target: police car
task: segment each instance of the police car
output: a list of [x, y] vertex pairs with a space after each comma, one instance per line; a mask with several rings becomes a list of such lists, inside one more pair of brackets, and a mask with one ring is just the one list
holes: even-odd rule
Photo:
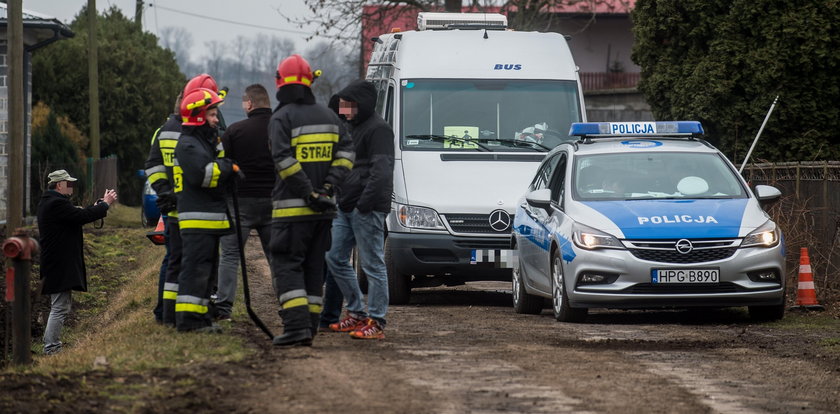
[[753, 191], [721, 152], [700, 138], [704, 130], [698, 121], [671, 122], [573, 123], [569, 134], [580, 138], [553, 149], [541, 164], [525, 196], [521, 197], [514, 220], [512, 238], [517, 263], [513, 272], [513, 302], [516, 313], [541, 313], [545, 297], [551, 299], [554, 316], [558, 321], [579, 322], [585, 320], [589, 308], [671, 308], [748, 306], [751, 318], [759, 320], [781, 319], [784, 313], [785, 283], [784, 248], [781, 231], [761, 207], [782, 195], [777, 188], [758, 184]]

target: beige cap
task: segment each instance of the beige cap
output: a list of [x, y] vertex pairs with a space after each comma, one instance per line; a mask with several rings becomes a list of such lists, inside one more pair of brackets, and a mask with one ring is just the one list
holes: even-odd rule
[[70, 176], [66, 170], [60, 169], [62, 170], [57, 170], [52, 172], [48, 175], [49, 179], [49, 183], [55, 183], [63, 181], [77, 181], [77, 179]]

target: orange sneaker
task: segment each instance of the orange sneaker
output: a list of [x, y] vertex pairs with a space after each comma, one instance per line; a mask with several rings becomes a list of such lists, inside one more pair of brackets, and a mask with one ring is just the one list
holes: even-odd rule
[[329, 329], [335, 332], [350, 332], [355, 330], [365, 325], [365, 320], [356, 318], [350, 315], [347, 315], [341, 320], [337, 323], [333, 323], [329, 325]]
[[385, 337], [384, 331], [382, 327], [378, 322], [371, 318], [367, 318], [364, 322], [364, 324], [355, 330], [350, 332], [349, 334], [352, 338], [357, 339], [384, 339]]

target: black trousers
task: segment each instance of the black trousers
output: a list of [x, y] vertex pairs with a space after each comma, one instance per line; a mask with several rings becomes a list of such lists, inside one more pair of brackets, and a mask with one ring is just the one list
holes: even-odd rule
[[220, 234], [191, 233], [185, 234], [181, 233], [182, 251], [181, 267], [178, 279], [178, 293], [175, 306], [176, 326], [179, 331], [189, 331], [212, 325], [213, 317], [210, 300], [218, 263]]
[[178, 289], [178, 280], [180, 272], [182, 255], [182, 243], [178, 219], [170, 216], [167, 220], [167, 226], [169, 249], [169, 257], [163, 290], [163, 300], [162, 319], [164, 324], [174, 326], [176, 322], [175, 319], [175, 306]]
[[281, 307], [280, 314], [283, 320], [285, 331], [308, 328], [317, 331], [323, 300], [323, 281], [325, 265], [325, 254], [330, 246], [331, 227], [332, 221], [323, 219], [297, 222], [273, 222], [270, 243], [272, 257], [271, 264], [275, 290]]

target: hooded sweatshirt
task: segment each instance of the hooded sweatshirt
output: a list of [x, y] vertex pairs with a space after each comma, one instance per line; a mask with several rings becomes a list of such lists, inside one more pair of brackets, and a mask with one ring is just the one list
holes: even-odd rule
[[338, 204], [342, 211], [349, 212], [356, 208], [362, 213], [366, 214], [374, 210], [386, 213], [390, 211], [393, 188], [394, 148], [394, 136], [391, 128], [375, 111], [377, 92], [372, 83], [362, 80], [350, 84], [337, 94], [341, 99], [357, 103], [358, 112], [354, 118], [348, 122], [356, 154], [354, 167], [339, 189]]

